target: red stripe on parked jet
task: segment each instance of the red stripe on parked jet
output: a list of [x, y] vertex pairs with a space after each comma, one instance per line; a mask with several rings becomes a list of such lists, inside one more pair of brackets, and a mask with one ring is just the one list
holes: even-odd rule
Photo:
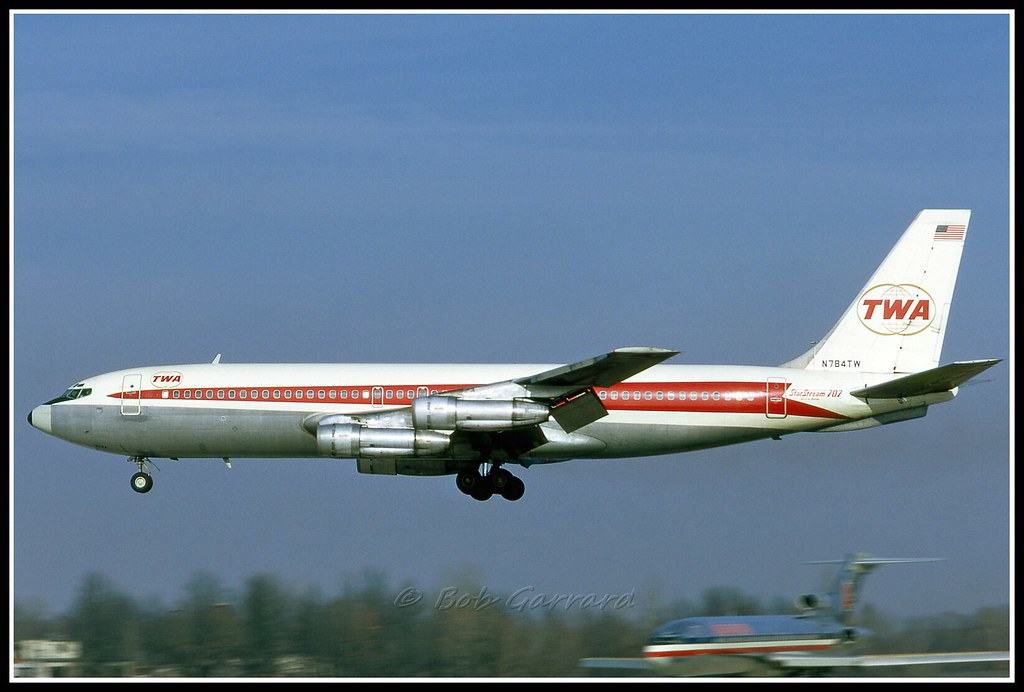
[[644, 658], [667, 658], [714, 654], [740, 654], [824, 650], [832, 648], [834, 644], [814, 643], [816, 644], [794, 644], [778, 646], [741, 646], [725, 648], [707, 648], [665, 651], [644, 652]]

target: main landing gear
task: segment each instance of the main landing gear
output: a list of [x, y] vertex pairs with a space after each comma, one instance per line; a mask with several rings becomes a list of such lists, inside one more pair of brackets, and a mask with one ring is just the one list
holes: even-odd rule
[[495, 494], [499, 495], [510, 501], [515, 501], [521, 498], [525, 491], [525, 485], [522, 480], [496, 465], [492, 465], [488, 473], [482, 474], [477, 470], [463, 471], [458, 473], [456, 477], [456, 484], [460, 491], [480, 501], [488, 500]]
[[147, 463], [151, 463], [146, 457], [138, 456], [130, 456], [128, 461], [137, 465], [139, 470], [131, 478], [131, 486], [134, 491], [138, 493], [147, 493], [152, 489], [153, 483], [152, 477], [147, 471]]

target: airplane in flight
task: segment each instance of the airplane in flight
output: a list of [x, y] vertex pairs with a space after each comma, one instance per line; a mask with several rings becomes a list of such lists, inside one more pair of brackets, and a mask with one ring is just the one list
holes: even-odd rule
[[27, 417], [31, 425], [58, 438], [96, 450], [123, 455], [138, 469], [130, 481], [135, 492], [147, 493], [154, 483], [147, 467], [152, 459], [235, 458], [288, 458], [311, 457], [354, 459], [359, 473], [420, 476], [453, 475], [460, 491], [482, 502], [497, 494], [513, 502], [524, 496], [525, 484], [506, 468], [581, 459], [641, 457], [693, 451], [804, 432], [852, 431], [919, 418], [933, 405], [954, 399], [960, 385], [999, 362], [995, 358], [938, 364], [971, 210], [927, 210], [919, 213], [831, 330], [804, 354], [777, 367], [663, 363], [678, 351], [647, 347], [622, 348], [568, 365], [373, 364], [232, 364], [219, 362], [130, 368], [82, 379], [56, 398], [35, 407]]
[[880, 558], [854, 552], [844, 559], [810, 562], [805, 564], [841, 564], [827, 595], [805, 594], [797, 598], [796, 605], [802, 612], [798, 615], [721, 616], [683, 618], [663, 624], [653, 631], [644, 647], [642, 658], [587, 658], [580, 661], [581, 667], [592, 669], [625, 669], [661, 676], [769, 676], [823, 674], [838, 668], [900, 667], [913, 665], [1000, 662], [1009, 660], [1009, 652], [999, 651], [881, 655], [823, 654], [829, 650], [861, 644], [872, 635], [870, 631], [852, 626], [851, 616], [857, 605], [864, 578], [878, 566], [897, 563], [930, 562], [935, 558]]

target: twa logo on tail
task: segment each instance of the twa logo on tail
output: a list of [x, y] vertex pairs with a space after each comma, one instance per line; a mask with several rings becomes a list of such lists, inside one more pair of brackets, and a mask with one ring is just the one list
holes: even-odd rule
[[935, 316], [934, 302], [928, 292], [918, 286], [911, 284], [879, 284], [864, 292], [858, 302], [858, 316], [862, 324], [872, 332], [885, 336], [894, 335], [907, 336], [917, 334], [928, 328], [934, 320]]

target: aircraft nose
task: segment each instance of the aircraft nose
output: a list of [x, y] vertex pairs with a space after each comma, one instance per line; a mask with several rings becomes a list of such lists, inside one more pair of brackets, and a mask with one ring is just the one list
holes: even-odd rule
[[28, 414], [28, 420], [31, 425], [49, 434], [51, 433], [51, 406], [47, 404], [43, 404], [36, 407]]

